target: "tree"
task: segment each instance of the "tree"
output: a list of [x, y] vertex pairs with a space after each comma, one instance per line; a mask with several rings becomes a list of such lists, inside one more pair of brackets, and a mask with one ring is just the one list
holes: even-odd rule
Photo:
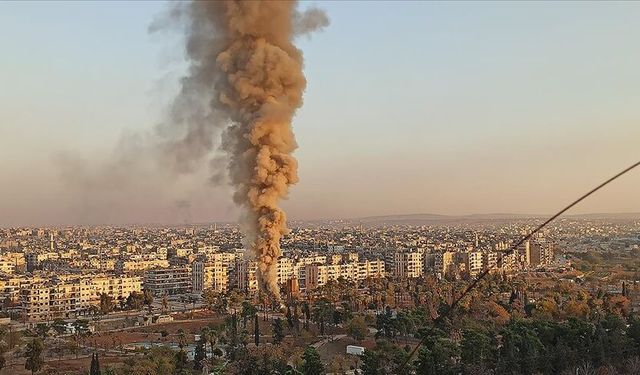
[[273, 340], [274, 344], [280, 344], [283, 340], [285, 336], [284, 333], [284, 328], [282, 319], [278, 318], [276, 318], [273, 323]]
[[335, 374], [342, 374], [349, 369], [349, 362], [347, 358], [343, 355], [337, 355], [333, 357], [329, 366], [330, 367], [330, 371]]
[[288, 304], [286, 311], [285, 317], [287, 321], [287, 323], [289, 330], [292, 330], [294, 328], [294, 324], [293, 317], [291, 310], [291, 308]]
[[629, 315], [630, 309], [630, 302], [628, 298], [622, 295], [611, 295], [606, 298], [604, 304], [605, 309], [607, 313], [615, 315], [622, 317]]
[[488, 319], [496, 324], [501, 325], [507, 324], [510, 319], [510, 316], [508, 312], [504, 307], [499, 304], [492, 301], [487, 304], [486, 309]]
[[0, 371], [5, 367], [6, 361], [5, 357], [4, 356], [6, 348], [4, 345], [0, 347]]
[[145, 352], [142, 357], [129, 358], [125, 360], [122, 369], [118, 374], [125, 375], [172, 375], [176, 374], [176, 352], [166, 347], [155, 347]]
[[333, 307], [327, 299], [323, 298], [318, 301], [315, 305], [313, 311], [313, 318], [316, 323], [319, 324], [320, 330], [320, 335], [325, 335], [325, 324], [330, 321], [333, 315]]
[[243, 327], [247, 328], [246, 327], [248, 320], [257, 314], [257, 308], [247, 301], [243, 301], [242, 303], [242, 307], [241, 316], [243, 320]]
[[144, 304], [148, 306], [149, 311], [151, 312], [154, 299], [153, 295], [149, 290], [145, 289], [143, 291], [144, 300]]
[[305, 349], [303, 356], [303, 362], [301, 370], [304, 375], [319, 375], [324, 374], [324, 365], [321, 360], [320, 356], [316, 349], [310, 346]]
[[43, 341], [35, 337], [32, 341], [27, 344], [24, 355], [26, 359], [25, 364], [25, 369], [30, 370], [32, 374], [34, 374], [39, 371], [42, 367], [44, 363], [42, 356], [43, 348]]
[[459, 374], [459, 369], [455, 362], [455, 358], [459, 355], [458, 348], [454, 342], [444, 335], [444, 332], [435, 329], [426, 333], [424, 344], [418, 356], [416, 363], [416, 372], [419, 374], [429, 375], [444, 374]]
[[137, 310], [141, 309], [145, 303], [145, 295], [142, 293], [136, 291], [132, 291], [126, 300], [126, 304], [127, 308]]
[[463, 331], [463, 338], [460, 347], [462, 363], [468, 367], [483, 366], [490, 361], [492, 351], [491, 338], [479, 330], [470, 329]]
[[206, 342], [207, 344], [206, 338], [202, 334], [200, 338], [196, 344], [194, 356], [194, 369], [199, 370], [203, 369], [202, 368], [203, 361], [206, 360], [207, 356], [206, 351]]
[[52, 324], [52, 328], [60, 335], [66, 333], [66, 322], [62, 319], [58, 318], [57, 320], [56, 318]]
[[184, 347], [180, 347], [180, 350], [175, 353], [175, 367], [177, 372], [179, 373], [184, 370], [185, 370], [187, 366], [188, 358], [186, 353], [183, 348]]
[[98, 354], [97, 353], [93, 353], [92, 355], [92, 359], [90, 367], [90, 375], [101, 375], [101, 372], [99, 363]]
[[381, 361], [380, 357], [378, 353], [372, 350], [366, 350], [362, 356], [362, 365], [361, 369], [363, 375], [379, 375], [380, 373]]
[[166, 294], [164, 295], [163, 296], [161, 301], [163, 312], [164, 313], [166, 313], [168, 309], [168, 298]]
[[79, 319], [74, 322], [73, 323], [74, 329], [78, 334], [82, 336], [86, 336], [90, 332], [89, 327], [89, 322], [86, 320]]
[[287, 360], [290, 354], [285, 352], [281, 346], [263, 345], [262, 346], [253, 348], [243, 348], [233, 361], [230, 362], [227, 369], [221, 373], [239, 375], [252, 375], [275, 374], [285, 374], [289, 369], [287, 365]]
[[260, 340], [260, 336], [259, 321], [257, 313], [254, 317], [254, 342], [256, 346], [259, 346]]
[[565, 303], [564, 308], [564, 313], [566, 317], [573, 318], [577, 318], [584, 319], [588, 316], [589, 312], [589, 307], [585, 301], [572, 300]]
[[108, 314], [108, 313], [112, 312], [115, 306], [113, 299], [111, 296], [105, 293], [101, 293], [100, 298], [100, 312], [104, 315]]
[[40, 338], [45, 339], [48, 335], [50, 328], [47, 324], [43, 323], [38, 323], [36, 326], [36, 330], [37, 336], [42, 337]]
[[304, 326], [303, 326], [305, 330], [309, 331], [309, 322], [311, 314], [310, 313], [310, 307], [308, 302], [304, 302], [302, 306], [303, 313], [305, 318]]
[[368, 331], [366, 323], [362, 316], [357, 316], [350, 320], [347, 326], [347, 332], [350, 336], [356, 340], [360, 341], [364, 339]]
[[376, 348], [369, 350], [367, 348], [362, 356], [362, 365], [361, 369], [363, 375], [375, 375], [398, 374], [408, 374], [412, 373], [412, 366], [410, 365], [402, 366], [408, 360], [408, 353], [387, 341], [388, 340], [381, 340], [376, 343]]

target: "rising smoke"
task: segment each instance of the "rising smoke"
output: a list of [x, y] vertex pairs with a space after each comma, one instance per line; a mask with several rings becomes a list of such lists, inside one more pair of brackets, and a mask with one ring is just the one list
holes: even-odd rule
[[279, 289], [276, 276], [276, 263], [280, 253], [280, 238], [287, 233], [285, 212], [279, 207], [279, 201], [287, 196], [289, 187], [298, 181], [296, 159], [291, 155], [297, 147], [291, 125], [295, 111], [302, 105], [302, 97], [306, 84], [302, 69], [303, 63], [302, 53], [293, 44], [295, 36], [309, 33], [328, 25], [328, 19], [322, 11], [314, 8], [301, 13], [296, 10], [296, 3], [287, 1], [196, 1], [185, 7], [172, 13], [172, 17], [186, 22], [187, 30], [186, 51], [190, 64], [188, 74], [182, 81], [182, 88], [174, 103], [173, 112], [173, 125], [186, 128], [186, 135], [177, 142], [168, 142], [166, 146], [176, 158], [176, 164], [188, 168], [189, 164], [209, 154], [214, 146], [214, 137], [222, 128], [220, 151], [225, 155], [229, 181], [234, 190], [233, 201], [243, 209], [241, 223], [245, 236], [245, 245], [251, 249], [258, 266], [258, 275], [261, 286], [279, 300]]

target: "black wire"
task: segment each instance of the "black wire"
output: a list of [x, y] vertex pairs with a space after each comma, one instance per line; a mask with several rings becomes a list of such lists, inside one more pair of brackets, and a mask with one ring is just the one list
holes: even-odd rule
[[[517, 248], [528, 240], [547, 225], [561, 215], [594, 193], [613, 181], [640, 165], [640, 160], [594, 188], [571, 203], [545, 221], [528, 234], [522, 238], [499, 256], [494, 267], [498, 265], [505, 257], [514, 253]], [[486, 268], [476, 277], [472, 283], [467, 286], [460, 296], [453, 301], [444, 314], [438, 316], [433, 323], [435, 327], [444, 319], [450, 316], [457, 307], [463, 298], [472, 290], [476, 287], [479, 282], [486, 277], [493, 268]], [[417, 351], [424, 343], [426, 337], [423, 337], [416, 347], [411, 351], [407, 359], [402, 365], [399, 370], [403, 370], [405, 366], [409, 363]]]

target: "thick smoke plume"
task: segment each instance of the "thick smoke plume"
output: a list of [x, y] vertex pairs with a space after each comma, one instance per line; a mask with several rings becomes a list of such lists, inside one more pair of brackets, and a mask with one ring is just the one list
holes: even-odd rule
[[187, 54], [190, 64], [188, 75], [183, 78], [181, 91], [174, 103], [172, 125], [186, 129], [186, 135], [178, 142], [167, 143], [167, 147], [176, 158], [176, 162], [188, 168], [189, 164], [209, 154], [214, 147], [214, 138], [222, 128], [220, 149], [226, 157], [229, 182], [234, 190], [233, 199], [243, 210], [242, 223], [247, 247], [251, 248], [257, 262], [260, 285], [278, 299], [279, 291], [276, 274], [276, 262], [281, 253], [280, 238], [287, 233], [285, 212], [279, 207], [279, 201], [288, 195], [289, 186], [298, 182], [296, 159], [291, 155], [297, 147], [291, 124], [295, 112], [301, 105], [306, 82], [303, 72], [302, 52], [293, 43], [295, 37], [321, 28], [329, 24], [326, 15], [317, 9], [310, 9], [302, 13], [296, 11], [296, 2], [282, 1], [195, 1], [186, 7], [173, 12], [171, 16], [187, 22]]

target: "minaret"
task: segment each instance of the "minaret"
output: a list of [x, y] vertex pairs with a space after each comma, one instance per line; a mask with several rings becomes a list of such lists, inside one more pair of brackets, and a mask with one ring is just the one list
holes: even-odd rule
[[54, 235], [52, 231], [50, 234], [50, 250], [53, 251], [54, 251]]

